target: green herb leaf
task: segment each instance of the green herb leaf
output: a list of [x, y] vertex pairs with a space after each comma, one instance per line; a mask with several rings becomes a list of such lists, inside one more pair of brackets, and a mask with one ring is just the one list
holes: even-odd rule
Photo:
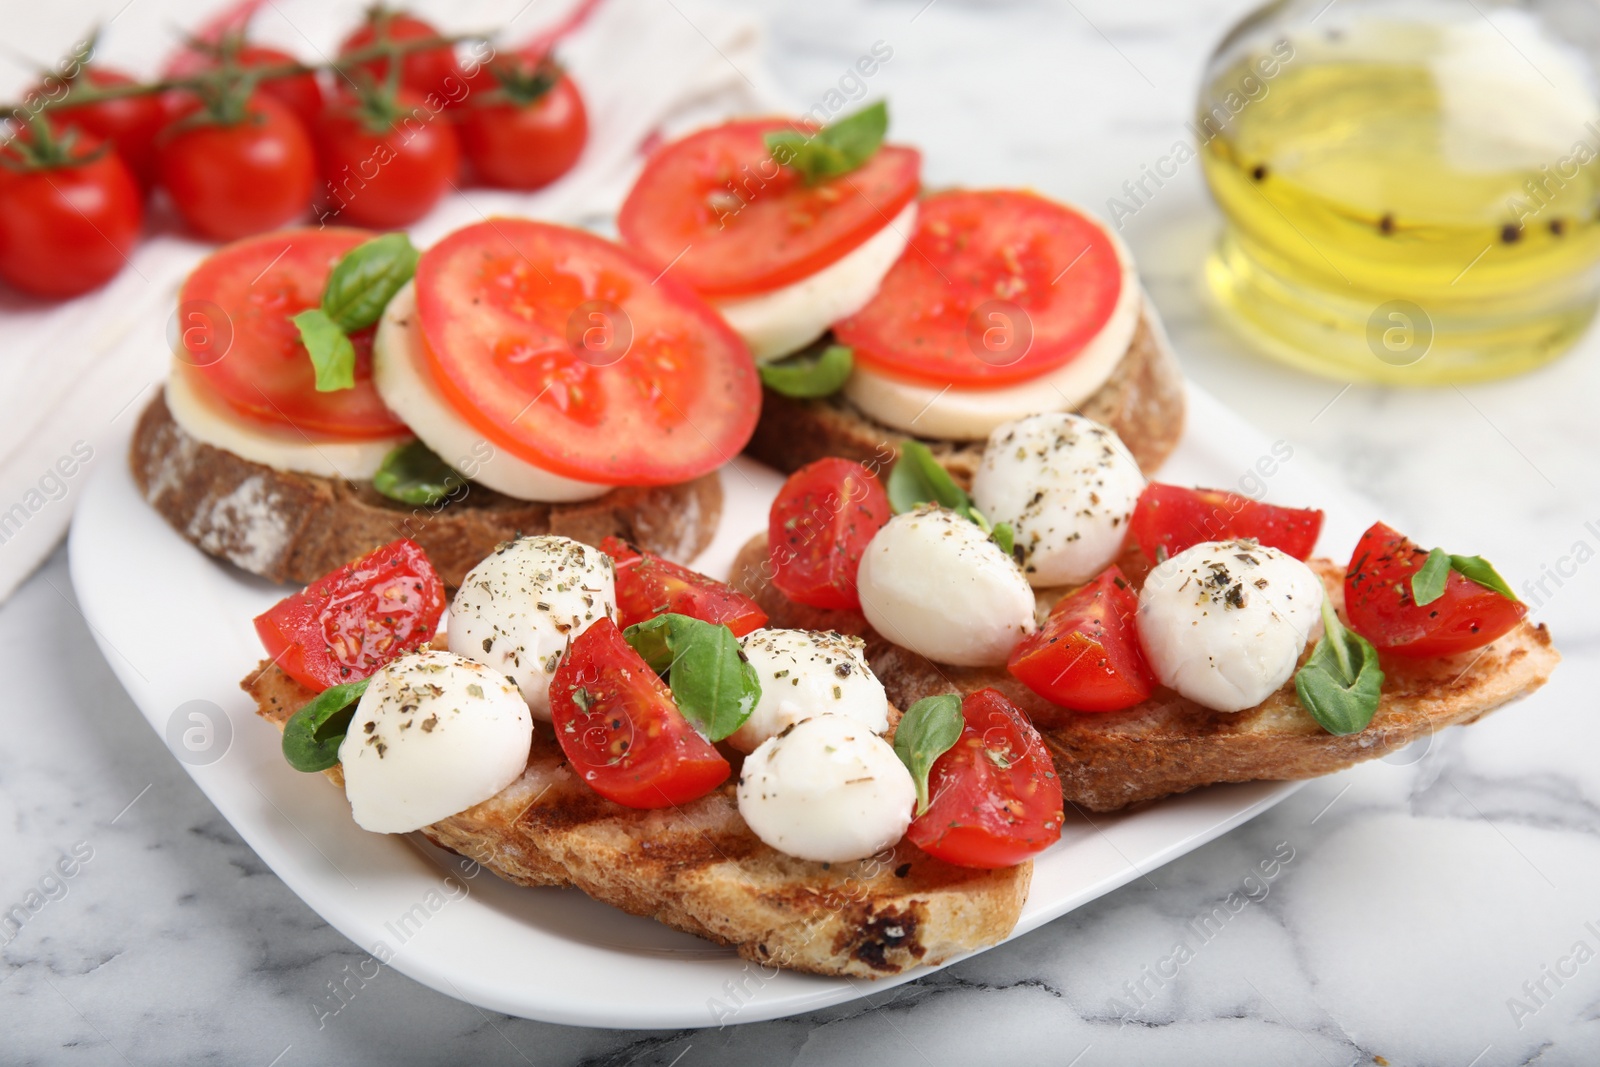
[[814, 348], [776, 362], [760, 365], [759, 372], [762, 383], [779, 394], [793, 398], [808, 399], [830, 396], [839, 391], [848, 379], [853, 368], [853, 352], [848, 346], [829, 344], [818, 353]]
[[895, 732], [893, 748], [914, 779], [917, 795], [916, 816], [923, 815], [929, 804], [929, 775], [935, 761], [957, 743], [964, 727], [960, 696], [953, 694], [943, 694], [918, 700], [903, 715]]
[[1384, 674], [1379, 665], [1376, 651], [1368, 641], [1342, 624], [1326, 597], [1321, 608], [1325, 633], [1304, 666], [1295, 674], [1295, 687], [1300, 703], [1326, 731], [1336, 735], [1356, 734], [1369, 724], [1379, 705]]
[[382, 495], [407, 504], [430, 506], [450, 496], [466, 484], [465, 478], [418, 439], [396, 447], [387, 454], [373, 477], [373, 486]]
[[926, 446], [920, 442], [908, 439], [900, 446], [900, 457], [891, 470], [886, 487], [892, 508], [897, 514], [907, 512], [924, 503], [936, 503], [955, 511], [971, 520], [973, 516], [970, 497], [951, 477]]
[[320, 307], [303, 311], [293, 316], [292, 320], [299, 331], [301, 340], [309, 354], [316, 374], [315, 387], [318, 392], [337, 391], [353, 387], [356, 356], [353, 346], [345, 332]]
[[286, 724], [282, 740], [282, 749], [287, 762], [297, 770], [304, 772], [322, 771], [339, 764], [338, 751], [355, 713], [357, 703], [369, 684], [370, 678], [333, 686], [324, 691], [294, 714]]
[[808, 186], [857, 170], [871, 159], [881, 147], [889, 123], [886, 103], [879, 101], [823, 127], [813, 134], [790, 130], [765, 134], [766, 145], [776, 161], [797, 171]]
[[362, 330], [375, 324], [392, 298], [414, 275], [419, 253], [404, 233], [389, 233], [365, 242], [344, 255], [330, 274], [322, 296], [321, 307], [328, 317], [347, 333]]
[[1416, 605], [1424, 606], [1438, 599], [1444, 593], [1451, 568], [1451, 557], [1441, 549], [1435, 547], [1429, 554], [1422, 568], [1413, 574], [1410, 582], [1413, 599]]
[[1450, 555], [1449, 559], [1451, 568], [1470, 580], [1515, 601], [1519, 599], [1505, 580], [1488, 561], [1479, 556]]
[[1014, 530], [1010, 523], [1000, 523], [993, 526], [990, 532], [991, 538], [1002, 551], [1009, 556], [1013, 554], [1014, 546]]
[[743, 725], [761, 696], [761, 688], [755, 668], [742, 657], [739, 643], [727, 626], [709, 623], [684, 615], [669, 613], [626, 628], [624, 637], [655, 672], [664, 676], [680, 712], [708, 741], [721, 741]]

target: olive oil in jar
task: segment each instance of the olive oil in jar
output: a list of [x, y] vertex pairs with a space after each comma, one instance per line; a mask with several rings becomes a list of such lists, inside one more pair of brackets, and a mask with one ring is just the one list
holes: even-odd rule
[[1268, 351], [1303, 367], [1338, 377], [1411, 383], [1473, 380], [1516, 373], [1553, 358], [1577, 340], [1596, 312], [1600, 239], [1600, 110], [1584, 66], [1515, 23], [1516, 44], [1486, 19], [1408, 23], [1372, 16], [1338, 28], [1309, 27], [1278, 42], [1274, 76], [1265, 79], [1259, 56], [1244, 52], [1212, 76], [1195, 121], [1208, 182], [1229, 223], [1207, 266], [1207, 283], [1216, 300]]

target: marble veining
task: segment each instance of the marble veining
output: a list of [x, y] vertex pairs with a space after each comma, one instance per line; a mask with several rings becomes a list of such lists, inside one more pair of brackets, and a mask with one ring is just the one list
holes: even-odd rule
[[[1124, 231], [1191, 376], [1328, 478], [1362, 492], [1392, 524], [1491, 557], [1553, 628], [1567, 659], [1548, 688], [1518, 708], [1305, 788], [1263, 817], [1024, 938], [918, 982], [810, 1015], [754, 1025], [685, 1032], [594, 1032], [507, 1018], [440, 995], [373, 963], [302, 904], [221, 820], [123, 694], [77, 613], [61, 552], [0, 611], [0, 659], [7, 682], [0, 761], [0, 906], [38, 900], [26, 923], [0, 947], [0, 1063], [481, 1064], [1056, 1064], [1408, 1064], [1472, 1066], [1600, 1063], [1600, 612], [1600, 479], [1599, 338], [1543, 371], [1501, 385], [1395, 392], [1314, 379], [1254, 359], [1204, 310], [1196, 274], [1218, 224], [1193, 161], [1126, 220]], [[895, 50], [869, 88], [891, 98], [895, 133], [925, 148], [929, 184], [1029, 184], [1103, 213], [1123, 184], [1178, 140], [1208, 47], [1247, 5], [1237, 2], [814, 0], [800, 6], [764, 0], [770, 72], [799, 108], [823, 97], [860, 52], [881, 39]]]

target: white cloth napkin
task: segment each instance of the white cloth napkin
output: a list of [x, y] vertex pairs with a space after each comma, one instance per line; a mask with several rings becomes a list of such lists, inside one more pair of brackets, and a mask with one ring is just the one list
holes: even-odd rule
[[[72, 301], [44, 304], [0, 288], [0, 601], [4, 601], [51, 551], [68, 526], [73, 505], [92, 470], [127, 461], [116, 441], [140, 412], [167, 370], [177, 290], [186, 273], [212, 247], [184, 237], [158, 206], [128, 267], [105, 288]], [[449, 197], [411, 231], [419, 246], [486, 215], [517, 214], [581, 224], [609, 220], [633, 178], [647, 137], [674, 133], [727, 115], [769, 108], [777, 97], [761, 67], [759, 30], [747, 15], [706, 0], [604, 0], [556, 51], [585, 94], [590, 124], [589, 146], [572, 174], [534, 195], [470, 188]], [[101, 52], [106, 62], [148, 76], [174, 45], [173, 26], [197, 26], [215, 5], [186, 0], [140, 0], [104, 29]], [[255, 17], [254, 36], [308, 58], [331, 55], [364, 6], [355, 0], [270, 0]], [[419, 0], [408, 5], [450, 33], [503, 27], [503, 43], [515, 46], [561, 20], [576, 0]], [[83, 30], [78, 15], [36, 10], [12, 15], [27, 22], [14, 39], [66, 51]], [[8, 100], [25, 88], [29, 75], [18, 70], [3, 86]]]

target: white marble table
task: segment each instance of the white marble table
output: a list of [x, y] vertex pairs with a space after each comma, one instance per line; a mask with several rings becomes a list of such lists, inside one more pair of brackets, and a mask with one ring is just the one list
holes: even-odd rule
[[[1369, 495], [1397, 526], [1489, 555], [1553, 627], [1567, 660], [1548, 689], [1513, 710], [1394, 758], [1312, 784], [1266, 816], [1032, 935], [913, 985], [810, 1016], [744, 1027], [670, 1033], [584, 1031], [489, 1015], [388, 971], [358, 972], [364, 954], [323, 924], [236, 838], [131, 705], [94, 648], [59, 554], [1, 610], [0, 908], [38, 892], [50, 898], [0, 953], [0, 1063], [603, 1063], [608, 1064], [901, 1063], [1455, 1064], [1600, 1063], [1600, 612], [1600, 472], [1600, 337], [1545, 371], [1511, 383], [1459, 390], [1388, 392], [1307, 378], [1252, 359], [1203, 312], [1195, 274], [1217, 224], [1193, 163], [1128, 222], [1125, 231], [1192, 376], [1328, 476]], [[925, 147], [929, 183], [1027, 183], [1097, 208], [1177, 140], [1207, 50], [1242, 3], [1015, 3], [811, 0], [803, 5], [768, 4], [771, 69], [797, 101], [817, 100], [878, 39], [895, 50], [869, 87], [892, 98], [897, 134]], [[1292, 856], [1272, 886], [1166, 979], [1172, 945], [1273, 853]], [[348, 1004], [325, 1015], [331, 982], [344, 982]]]

